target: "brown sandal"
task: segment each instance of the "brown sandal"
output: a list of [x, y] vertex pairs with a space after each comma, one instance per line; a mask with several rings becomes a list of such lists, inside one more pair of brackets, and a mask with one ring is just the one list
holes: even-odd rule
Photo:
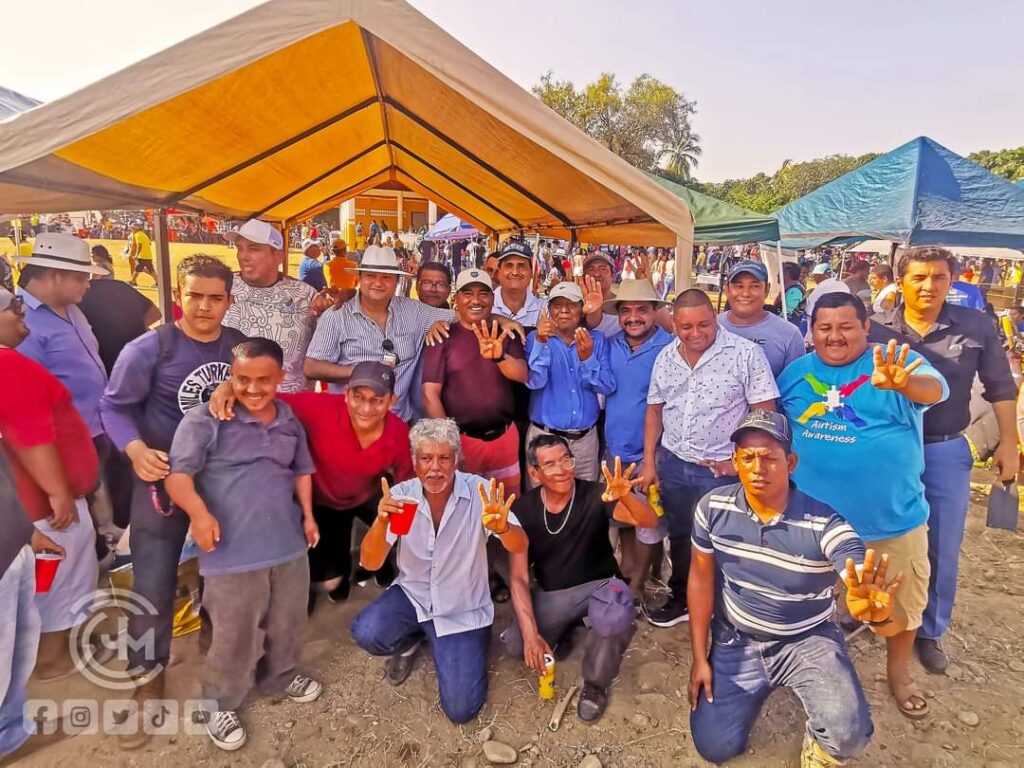
[[930, 705], [913, 681], [901, 682], [890, 681], [890, 690], [901, 714], [910, 719], [921, 719], [929, 714]]

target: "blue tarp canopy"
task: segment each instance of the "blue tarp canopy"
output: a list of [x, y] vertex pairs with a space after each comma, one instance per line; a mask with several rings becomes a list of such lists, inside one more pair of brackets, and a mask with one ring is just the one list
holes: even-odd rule
[[928, 245], [1024, 248], [1024, 188], [992, 173], [925, 137], [919, 137], [823, 186], [776, 211], [784, 248], [809, 248], [828, 243], [846, 243], [864, 240], [888, 240], [903, 245]]
[[480, 234], [476, 227], [461, 220], [452, 214], [447, 214], [442, 217], [429, 229], [424, 238], [430, 240], [468, 239]]

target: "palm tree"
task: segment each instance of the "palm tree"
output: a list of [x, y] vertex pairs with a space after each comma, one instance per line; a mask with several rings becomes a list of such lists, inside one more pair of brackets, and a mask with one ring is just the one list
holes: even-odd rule
[[659, 164], [668, 171], [688, 180], [697, 165], [702, 152], [699, 135], [691, 132], [688, 125], [682, 128], [677, 140], [673, 142], [671, 146], [663, 148], [659, 151]]

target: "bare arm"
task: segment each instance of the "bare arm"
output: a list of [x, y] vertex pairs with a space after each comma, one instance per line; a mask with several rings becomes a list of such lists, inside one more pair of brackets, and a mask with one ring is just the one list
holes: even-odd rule
[[28, 475], [47, 495], [52, 512], [51, 524], [56, 530], [61, 530], [79, 521], [74, 497], [68, 484], [62, 463], [55, 444], [49, 443], [26, 448], [18, 448], [8, 445]]
[[509, 524], [507, 531], [501, 534], [496, 534], [504, 547], [509, 553], [525, 553], [528, 546], [528, 539], [522, 528], [513, 524]]
[[644, 498], [633, 493], [629, 493], [621, 499], [614, 509], [613, 516], [615, 520], [638, 527], [647, 528], [656, 528], [659, 520], [657, 515]]
[[446, 418], [447, 415], [441, 400], [441, 396], [442, 384], [434, 382], [425, 382], [422, 384], [423, 390], [423, 405], [426, 416], [430, 418]]
[[219, 523], [209, 510], [205, 502], [196, 490], [193, 477], [182, 473], [170, 473], [165, 480], [165, 487], [172, 502], [184, 511], [189, 518], [192, 534], [198, 546], [204, 551], [209, 552], [214, 551], [220, 539]]
[[755, 410], [776, 411], [776, 405], [774, 400], [769, 400], [756, 403], [750, 403], [750, 410]]
[[664, 404], [648, 404], [646, 408], [644, 426], [644, 456], [642, 474], [644, 484], [649, 485], [657, 482], [656, 465], [656, 453], [663, 429], [663, 423], [662, 416]]
[[1012, 400], [993, 402], [993, 409], [997, 418], [999, 433], [999, 444], [993, 458], [993, 467], [999, 474], [1001, 480], [1008, 482], [1014, 479], [1018, 471], [1020, 460], [1017, 446], [1016, 403]]
[[528, 381], [529, 375], [529, 370], [525, 359], [507, 357], [498, 364], [499, 371], [509, 380], [524, 384]]
[[544, 664], [543, 655], [552, 651], [539, 633], [532, 604], [532, 598], [529, 586], [529, 568], [527, 552], [510, 553], [510, 589], [514, 611], [524, 646], [524, 663], [539, 674], [543, 674]]
[[712, 673], [708, 658], [709, 651], [708, 642], [711, 618], [713, 614], [715, 565], [714, 555], [701, 551], [694, 546], [687, 585], [687, 604], [689, 609], [692, 659], [689, 699], [692, 710], [696, 708], [701, 689], [704, 688], [704, 695], [708, 701], [713, 701], [712, 686]]
[[304, 376], [309, 379], [328, 381], [332, 383], [345, 383], [351, 376], [354, 366], [338, 364], [306, 357], [304, 363]]

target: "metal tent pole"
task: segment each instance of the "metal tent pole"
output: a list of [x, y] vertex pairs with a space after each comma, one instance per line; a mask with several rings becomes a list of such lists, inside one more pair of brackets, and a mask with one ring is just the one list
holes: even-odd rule
[[156, 250], [156, 260], [158, 304], [165, 324], [173, 322], [173, 299], [172, 294], [173, 280], [168, 237], [166, 209], [155, 209], [153, 217], [154, 235], [153, 243]]

